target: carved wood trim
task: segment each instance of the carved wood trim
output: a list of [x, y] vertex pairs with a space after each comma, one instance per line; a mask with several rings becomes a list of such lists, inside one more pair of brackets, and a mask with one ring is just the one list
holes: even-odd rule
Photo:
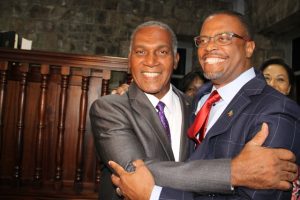
[[121, 58], [102, 56], [93, 56], [50, 52], [7, 49], [0, 48], [0, 163], [0, 199], [20, 198], [35, 199], [53, 198], [74, 199], [87, 199], [97, 199], [98, 184], [101, 180], [101, 166], [96, 158], [88, 113], [91, 104], [98, 96], [109, 94], [108, 88], [112, 70], [128, 72], [127, 58]]
[[5, 99], [7, 87], [7, 76], [8, 62], [6, 61], [1, 61], [0, 64], [0, 84], [1, 82], [0, 89], [0, 161], [1, 163], [2, 154], [3, 148], [2, 150], [3, 142], [3, 122], [3, 116], [5, 111], [4, 108], [5, 110], [4, 104], [5, 106]]

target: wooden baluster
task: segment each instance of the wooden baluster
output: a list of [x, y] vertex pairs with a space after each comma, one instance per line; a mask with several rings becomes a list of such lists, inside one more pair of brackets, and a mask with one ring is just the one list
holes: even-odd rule
[[35, 159], [35, 167], [33, 179], [33, 185], [36, 187], [41, 187], [42, 183], [42, 165], [43, 145], [43, 139], [45, 127], [46, 115], [46, 108], [47, 102], [46, 98], [47, 94], [48, 82], [49, 66], [45, 64], [43, 64], [42, 63], [40, 72], [41, 74], [41, 90], [40, 94], [39, 111], [39, 117], [38, 122], [36, 142]]
[[103, 86], [101, 92], [101, 96], [108, 95], [109, 93], [109, 80], [105, 79], [102, 79], [102, 84]]
[[127, 84], [131, 84], [132, 80], [132, 75], [129, 73], [127, 73], [127, 78], [126, 76], [127, 82]]
[[77, 147], [76, 160], [76, 167], [74, 184], [74, 188], [77, 193], [81, 192], [83, 188], [82, 181], [83, 179], [82, 174], [83, 176], [84, 155], [84, 138], [86, 130], [86, 117], [87, 115], [88, 97], [89, 81], [91, 73], [90, 69], [86, 69], [88, 70], [83, 70], [82, 83], [82, 91], [80, 100], [79, 115], [78, 139]]
[[3, 124], [5, 109], [4, 104], [5, 106], [5, 101], [7, 85], [7, 77], [8, 63], [7, 61], [3, 62], [1, 60], [0, 67], [0, 104], [0, 163], [2, 159], [3, 143]]
[[14, 180], [14, 185], [18, 187], [19, 186], [21, 185], [21, 176], [23, 152], [23, 149], [24, 123], [25, 107], [26, 103], [27, 83], [27, 77], [29, 69], [29, 64], [27, 63], [20, 63], [19, 66], [21, 67], [19, 67], [21, 74], [20, 87], [18, 103], [17, 129], [16, 138], [16, 144], [15, 159], [14, 172], [13, 176]]
[[101, 96], [108, 95], [109, 93], [109, 82], [111, 75], [111, 71], [109, 70], [103, 70], [103, 76], [102, 83]]
[[[109, 81], [111, 77], [111, 71], [109, 70], [103, 70], [102, 88], [101, 89], [101, 96], [108, 95], [109, 93]], [[96, 169], [95, 176], [95, 191], [98, 191], [99, 186], [101, 178], [101, 171], [102, 167], [100, 162], [97, 157], [96, 160], [96, 166], [95, 171]]]
[[70, 71], [70, 67], [63, 66], [61, 70], [61, 76], [62, 74], [61, 81], [61, 89], [59, 105], [59, 111], [58, 132], [56, 148], [55, 169], [55, 174], [54, 181], [55, 179], [54, 185], [54, 189], [58, 190], [62, 189], [63, 164], [64, 146], [64, 140], [65, 124], [65, 120], [67, 104], [67, 92], [69, 80]]
[[102, 165], [97, 157], [96, 158], [96, 167], [95, 171], [96, 170], [95, 174], [95, 178], [94, 191], [99, 192], [99, 187], [101, 179], [101, 173]]

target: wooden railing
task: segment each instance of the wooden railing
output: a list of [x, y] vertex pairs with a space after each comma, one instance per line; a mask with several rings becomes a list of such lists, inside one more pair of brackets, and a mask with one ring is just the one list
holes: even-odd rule
[[127, 72], [127, 59], [123, 58], [99, 56], [93, 56], [48, 52], [5, 49], [0, 49], [0, 199], [97, 199], [98, 185], [101, 180], [101, 167], [96, 158], [88, 113], [91, 103], [98, 97], [109, 93], [108, 88], [111, 71], [122, 71]]

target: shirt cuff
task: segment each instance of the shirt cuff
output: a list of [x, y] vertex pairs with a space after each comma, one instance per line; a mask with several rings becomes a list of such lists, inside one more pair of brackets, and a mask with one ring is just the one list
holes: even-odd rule
[[158, 186], [155, 185], [153, 188], [152, 192], [151, 193], [150, 200], [159, 200], [160, 195], [162, 190], [162, 187]]

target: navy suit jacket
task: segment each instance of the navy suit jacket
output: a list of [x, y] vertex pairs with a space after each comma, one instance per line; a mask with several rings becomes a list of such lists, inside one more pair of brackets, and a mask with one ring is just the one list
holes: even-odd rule
[[[208, 132], [205, 138], [199, 146], [191, 155], [189, 159], [192, 160], [226, 158], [233, 158], [241, 151], [244, 146], [260, 129], [263, 122], [267, 123], [269, 127], [269, 135], [263, 146], [278, 148], [284, 148], [289, 149], [296, 155], [298, 166], [300, 161], [300, 108], [296, 103], [266, 84], [263, 76], [260, 72], [256, 77], [243, 86], [230, 103], [216, 122]], [[233, 193], [229, 195], [208, 194], [204, 195], [199, 195], [167, 188], [163, 188], [160, 198], [165, 200], [170, 199], [186, 200], [197, 199], [250, 199], [263, 200], [290, 199], [291, 192], [275, 190], [254, 190], [242, 187], [237, 187]], [[196, 98], [195, 105], [203, 95], [211, 91], [211, 82], [203, 87]]]

